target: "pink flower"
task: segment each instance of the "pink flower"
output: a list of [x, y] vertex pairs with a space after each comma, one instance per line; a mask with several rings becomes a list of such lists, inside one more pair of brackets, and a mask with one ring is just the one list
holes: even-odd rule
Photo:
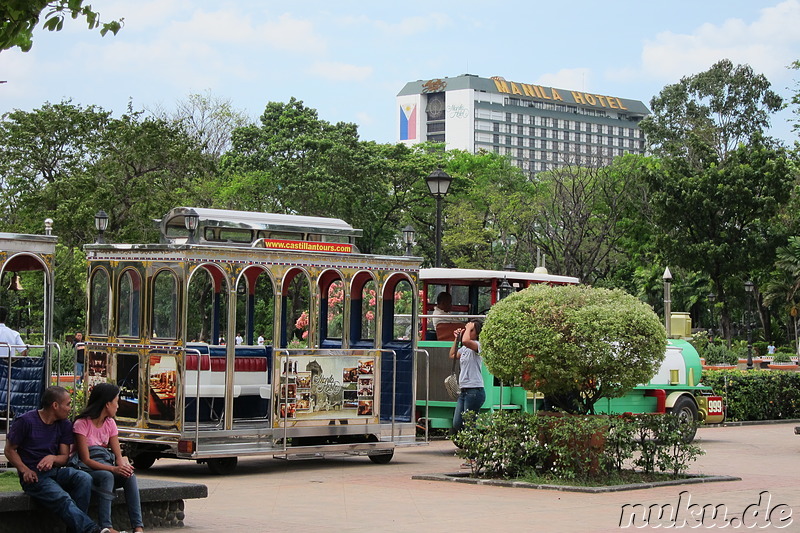
[[367, 311], [365, 314], [365, 319], [366, 317], [367, 321], [373, 321], [374, 319], [374, 313], [371, 311]]
[[303, 311], [303, 312], [297, 320], [295, 324], [295, 328], [298, 329], [303, 329], [307, 328], [309, 323], [309, 319], [307, 311]]

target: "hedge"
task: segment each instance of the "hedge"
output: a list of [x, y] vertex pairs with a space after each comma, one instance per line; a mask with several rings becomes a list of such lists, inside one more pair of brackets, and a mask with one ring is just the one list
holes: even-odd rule
[[726, 421], [737, 421], [775, 420], [800, 418], [800, 373], [792, 371], [770, 370], [711, 370], [703, 372], [703, 384], [712, 387], [715, 393], [722, 396], [726, 407]]

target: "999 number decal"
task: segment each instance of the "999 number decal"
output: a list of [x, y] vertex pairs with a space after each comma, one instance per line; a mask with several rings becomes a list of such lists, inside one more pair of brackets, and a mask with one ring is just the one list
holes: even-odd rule
[[707, 404], [708, 406], [708, 414], [721, 414], [723, 411], [723, 403], [721, 397], [709, 397]]

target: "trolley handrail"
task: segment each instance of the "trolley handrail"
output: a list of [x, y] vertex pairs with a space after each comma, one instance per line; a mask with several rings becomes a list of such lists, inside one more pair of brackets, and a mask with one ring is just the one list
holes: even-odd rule
[[429, 443], [429, 426], [428, 422], [429, 418], [429, 407], [430, 385], [430, 355], [428, 350], [418, 348], [414, 350], [415, 354], [425, 353], [425, 379], [426, 377], [425, 389], [425, 442]]

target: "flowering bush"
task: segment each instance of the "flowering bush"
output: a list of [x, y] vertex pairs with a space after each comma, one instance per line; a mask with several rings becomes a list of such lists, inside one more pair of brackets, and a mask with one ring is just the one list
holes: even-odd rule
[[516, 478], [532, 474], [563, 480], [582, 480], [602, 478], [624, 470], [636, 468], [648, 474], [659, 472], [677, 475], [686, 471], [691, 463], [704, 452], [696, 446], [686, 443], [684, 437], [685, 425], [676, 416], [669, 414], [653, 414], [630, 416], [554, 416], [546, 414], [537, 415], [516, 411], [483, 412], [476, 417], [474, 413], [465, 413], [465, 426], [453, 439], [460, 448], [459, 455], [472, 461], [472, 474], [490, 477]]

